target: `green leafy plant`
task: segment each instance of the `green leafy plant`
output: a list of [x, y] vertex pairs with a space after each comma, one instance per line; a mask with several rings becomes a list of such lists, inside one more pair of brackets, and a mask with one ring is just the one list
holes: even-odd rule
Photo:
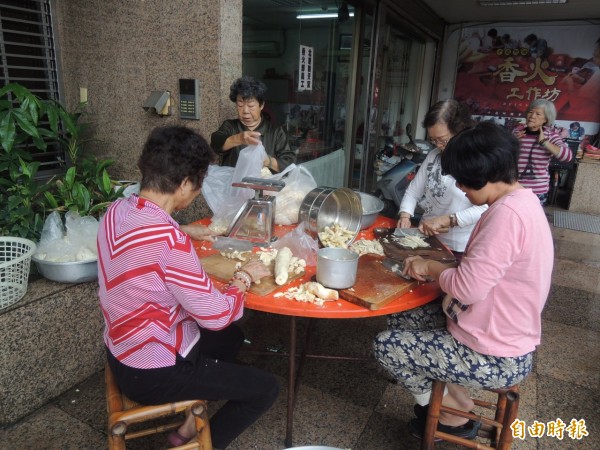
[[109, 176], [106, 168], [113, 164], [113, 160], [98, 160], [94, 158], [86, 158], [81, 161], [81, 166], [71, 166], [63, 176], [53, 181], [54, 190], [43, 192], [51, 209], [61, 212], [76, 211], [82, 216], [89, 215], [97, 217], [106, 210], [110, 203], [123, 195], [124, 186], [116, 186], [114, 181]]
[[[82, 215], [93, 215], [97, 217], [106, 209], [111, 202], [122, 195], [124, 187], [114, 188], [119, 185], [111, 179], [107, 170], [114, 162], [109, 159], [98, 159], [85, 155], [85, 145], [96, 140], [88, 138], [89, 124], [82, 122], [84, 104], [80, 104], [75, 112], [68, 112], [59, 102], [41, 99], [19, 84], [13, 83], [0, 88], [0, 232], [4, 235], [20, 236], [35, 240], [39, 239], [45, 218], [52, 211], [77, 211]], [[45, 151], [50, 144], [58, 144], [65, 150], [69, 160], [64, 162], [65, 174], [54, 176], [46, 183], [37, 176], [40, 164], [31, 157], [34, 152]]]

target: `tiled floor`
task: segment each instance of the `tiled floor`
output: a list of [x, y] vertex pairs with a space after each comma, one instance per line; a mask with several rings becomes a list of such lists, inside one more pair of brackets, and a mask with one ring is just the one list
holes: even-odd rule
[[[519, 417], [529, 425], [535, 420], [549, 422], [559, 418], [568, 423], [573, 419], [584, 419], [589, 435], [579, 441], [566, 437], [562, 440], [551, 437], [516, 439], [513, 449], [600, 449], [600, 269], [600, 236], [556, 227], [553, 231], [556, 253], [552, 291], [543, 315], [543, 339], [537, 353], [535, 370], [523, 384]], [[294, 429], [294, 446], [322, 445], [358, 450], [417, 449], [420, 443], [407, 432], [407, 424], [412, 414], [412, 397], [402, 389], [391, 383], [372, 361], [361, 363], [324, 360], [307, 360], [297, 400]], [[11, 427], [0, 431], [0, 449], [98, 449], [106, 447], [105, 424], [106, 420], [103, 373], [99, 373]], [[284, 449], [286, 398], [286, 360], [278, 355], [260, 356], [246, 354], [242, 359], [278, 375], [282, 393], [273, 408], [234, 442], [229, 449], [256, 450]], [[385, 326], [385, 318], [360, 320], [317, 320], [313, 343], [315, 350], [368, 355], [372, 337]], [[243, 324], [248, 337], [258, 347], [287, 346], [288, 321], [283, 317], [261, 313], [250, 313]], [[163, 435], [132, 442], [127, 448], [138, 449], [165, 448], [166, 441]], [[547, 208], [548, 220], [552, 223], [552, 208]], [[444, 443], [437, 448], [456, 448]]]

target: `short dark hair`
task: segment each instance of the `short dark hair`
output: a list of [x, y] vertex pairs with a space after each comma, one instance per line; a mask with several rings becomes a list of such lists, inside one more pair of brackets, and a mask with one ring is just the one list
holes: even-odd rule
[[441, 157], [442, 169], [444, 173], [452, 175], [458, 183], [466, 187], [477, 190], [481, 189], [489, 182], [504, 182], [510, 184], [515, 183], [518, 179], [517, 163], [520, 150], [520, 145], [518, 139], [504, 128], [489, 122], [481, 122], [475, 126], [464, 130], [449, 141]]
[[207, 142], [200, 134], [189, 128], [177, 126], [155, 128], [150, 134], [145, 144], [142, 152], [138, 160], [138, 167], [142, 173], [141, 188], [163, 193], [174, 193], [183, 181], [187, 178], [196, 189], [200, 188], [208, 169], [209, 164], [214, 161], [216, 156], [212, 149]]
[[232, 102], [236, 102], [239, 95], [244, 100], [255, 98], [261, 105], [265, 103], [267, 87], [264, 83], [249, 76], [244, 76], [234, 81], [230, 88], [230, 93], [229, 97]]
[[451, 133], [455, 135], [464, 129], [473, 125], [474, 124], [468, 106], [453, 99], [448, 99], [446, 100], [440, 101], [431, 106], [423, 121], [423, 127], [428, 128], [440, 123], [446, 124]]

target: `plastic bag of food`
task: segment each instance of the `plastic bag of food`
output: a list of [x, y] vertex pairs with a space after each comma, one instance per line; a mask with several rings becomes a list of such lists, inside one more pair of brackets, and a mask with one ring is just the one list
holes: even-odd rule
[[285, 247], [287, 247], [291, 250], [293, 255], [306, 261], [306, 266], [316, 266], [317, 258], [318, 242], [308, 234], [305, 231], [304, 223], [301, 223], [289, 232], [273, 243], [272, 247], [278, 249]]
[[96, 242], [99, 223], [94, 217], [88, 216], [80, 217], [78, 213], [71, 211], [67, 212], [65, 217], [66, 227], [63, 225], [62, 220], [58, 212], [54, 211], [46, 219], [39, 244], [36, 250], [36, 257], [39, 259], [54, 262], [70, 262], [92, 260], [97, 259], [97, 247]]
[[285, 182], [285, 187], [279, 192], [269, 193], [277, 198], [275, 206], [275, 224], [288, 225], [298, 223], [299, 217], [299, 211], [303, 200], [308, 193], [317, 187], [317, 184], [310, 172], [304, 167], [292, 164], [279, 174], [272, 175], [266, 178], [274, 180], [280, 180]]

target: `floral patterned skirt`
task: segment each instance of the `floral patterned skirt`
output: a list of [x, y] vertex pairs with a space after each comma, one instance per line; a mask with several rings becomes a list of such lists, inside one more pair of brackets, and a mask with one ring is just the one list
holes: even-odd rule
[[521, 382], [532, 370], [533, 352], [517, 357], [499, 357], [482, 354], [475, 351], [456, 340], [446, 329], [446, 317], [442, 310], [441, 303], [431, 303], [418, 308], [388, 316], [388, 329], [378, 334], [374, 342], [374, 353], [379, 362], [398, 382], [409, 390], [417, 398], [417, 403], [426, 404], [426, 400], [421, 402], [431, 390], [433, 379], [468, 387], [479, 388], [499, 388], [512, 386]]

